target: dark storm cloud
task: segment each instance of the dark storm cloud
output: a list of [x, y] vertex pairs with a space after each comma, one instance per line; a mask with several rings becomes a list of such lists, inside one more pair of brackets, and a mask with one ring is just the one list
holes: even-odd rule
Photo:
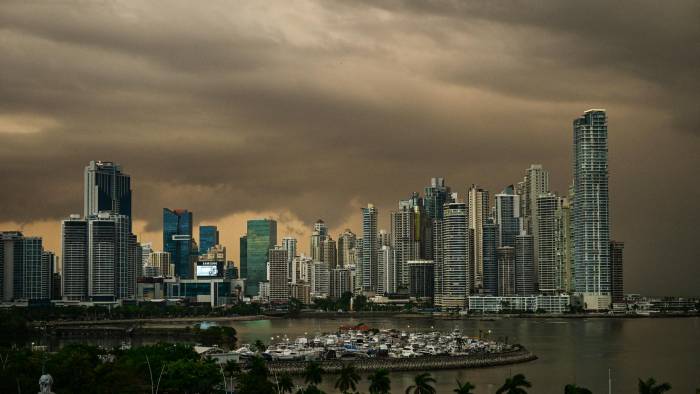
[[[700, 196], [694, 172], [698, 165], [698, 71], [700, 64], [700, 7], [697, 2], [652, 3], [474, 2], [306, 2], [275, 3], [214, 1], [195, 7], [187, 2], [112, 2], [3, 2], [0, 6], [0, 223], [56, 220], [82, 210], [82, 169], [90, 159], [118, 161], [133, 178], [136, 217], [147, 221], [150, 231], [160, 228], [161, 207], [189, 207], [199, 220], [212, 221], [234, 213], [287, 211], [309, 224], [320, 217], [337, 227], [359, 214], [358, 206], [371, 201], [379, 206], [384, 227], [395, 201], [423, 188], [431, 176], [445, 176], [456, 192], [464, 193], [468, 184], [478, 183], [494, 193], [519, 180], [530, 163], [542, 162], [552, 172], [552, 188], [564, 194], [570, 181], [571, 120], [590, 107], [607, 107], [610, 118], [611, 189], [614, 237], [626, 241], [629, 291], [696, 293], [699, 274], [691, 229], [700, 218], [692, 207]], [[299, 229], [287, 226], [285, 233], [299, 233]]]

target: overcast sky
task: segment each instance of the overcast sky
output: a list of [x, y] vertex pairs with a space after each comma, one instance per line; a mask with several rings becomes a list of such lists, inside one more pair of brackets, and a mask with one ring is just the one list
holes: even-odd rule
[[551, 1], [512, 2], [326, 1], [209, 1], [203, 2], [67, 1], [45, 2], [4, 0], [0, 7], [0, 230], [23, 229], [26, 234], [44, 236], [46, 246], [60, 253], [60, 219], [82, 210], [82, 171], [90, 160], [116, 161], [132, 176], [135, 227], [143, 240], [161, 244], [162, 207], [191, 209], [197, 222], [219, 225], [231, 259], [238, 261], [238, 239], [248, 218], [267, 216], [280, 219], [279, 236], [296, 235], [307, 254], [309, 225], [323, 217], [335, 236], [347, 226], [360, 234], [360, 207], [371, 201], [380, 209], [380, 227], [388, 228], [388, 212], [413, 191], [422, 191], [432, 176], [442, 176], [461, 196], [473, 182], [495, 193], [520, 180], [530, 163], [541, 163], [550, 171], [552, 191], [565, 192], [571, 179], [572, 120], [591, 107], [608, 110], [612, 238], [625, 242], [625, 290], [650, 294], [700, 294], [700, 255], [697, 244], [700, 153], [700, 1], [571, 2]]

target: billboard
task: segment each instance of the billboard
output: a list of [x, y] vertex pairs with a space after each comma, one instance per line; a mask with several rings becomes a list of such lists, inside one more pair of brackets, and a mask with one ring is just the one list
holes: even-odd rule
[[217, 262], [198, 262], [196, 268], [196, 277], [219, 277], [224, 275], [220, 266]]

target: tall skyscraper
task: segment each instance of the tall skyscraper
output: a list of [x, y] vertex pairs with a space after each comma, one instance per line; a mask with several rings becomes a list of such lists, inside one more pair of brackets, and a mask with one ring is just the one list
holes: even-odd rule
[[247, 278], [247, 235], [242, 235], [239, 240], [239, 268], [240, 278]]
[[426, 213], [430, 219], [442, 219], [444, 214], [444, 205], [447, 203], [452, 201], [451, 196], [451, 190], [449, 186], [446, 186], [444, 178], [437, 177], [439, 178], [431, 178], [431, 185], [425, 188], [425, 193], [424, 204]]
[[117, 299], [133, 298], [129, 291], [136, 283], [135, 271], [131, 266], [132, 260], [129, 255], [130, 246], [128, 224], [128, 217], [121, 215], [115, 215], [107, 212], [103, 212], [88, 217], [88, 298], [93, 301], [113, 301]]
[[377, 227], [377, 210], [373, 204], [368, 204], [366, 208], [362, 208], [362, 224], [363, 228], [362, 257], [362, 287], [364, 291], [371, 292], [376, 292], [378, 284], [378, 256], [379, 246]]
[[516, 236], [515, 257], [515, 291], [517, 295], [524, 296], [535, 294], [536, 292], [535, 284], [534, 237], [523, 230], [521, 234]]
[[192, 254], [193, 244], [193, 213], [185, 209], [179, 209], [171, 210], [165, 207], [163, 210], [163, 247], [164, 251], [170, 253], [173, 262], [175, 266], [175, 275], [184, 279], [194, 279], [194, 274], [193, 270], [196, 257]]
[[326, 236], [321, 242], [321, 257], [323, 261], [329, 264], [330, 269], [333, 269], [337, 267], [337, 250], [336, 241], [331, 238], [330, 236]]
[[557, 230], [556, 213], [560, 206], [560, 198], [552, 193], [548, 193], [539, 195], [536, 201], [536, 205], [538, 233], [537, 243], [539, 252], [538, 259], [538, 284], [540, 292], [548, 294], [554, 294], [561, 290], [561, 284], [559, 281], [561, 276], [557, 262]]
[[330, 269], [328, 263], [322, 262], [312, 262], [309, 267], [309, 273], [311, 289], [311, 296], [315, 298], [324, 298], [330, 295]]
[[199, 230], [199, 255], [204, 254], [208, 252], [210, 248], [216, 245], [220, 245], [219, 232], [217, 226], [211, 225], [200, 225]]
[[408, 261], [419, 259], [420, 244], [416, 239], [419, 229], [420, 224], [415, 221], [420, 220], [420, 216], [416, 214], [414, 207], [408, 204], [404, 204], [400, 203], [398, 211], [391, 212], [390, 216], [391, 226], [392, 245], [394, 249], [395, 255], [396, 272], [399, 286], [408, 286], [408, 270], [406, 265]]
[[463, 203], [447, 203], [444, 208], [444, 217], [439, 226], [436, 236], [442, 235], [441, 251], [436, 251], [437, 255], [441, 260], [440, 278], [435, 280], [440, 282], [441, 293], [440, 298], [440, 306], [447, 308], [465, 308], [469, 291], [470, 276], [468, 264], [468, 231], [467, 206]]
[[352, 292], [352, 271], [348, 268], [336, 268], [330, 270], [330, 298], [337, 299], [341, 298], [344, 293], [348, 292]]
[[516, 288], [515, 249], [512, 247], [506, 246], [497, 248], [498, 272], [498, 278], [499, 290], [498, 295], [504, 297], [516, 295]]
[[129, 219], [129, 231], [131, 231], [132, 205], [132, 194], [129, 175], [122, 173], [121, 166], [112, 162], [92, 161], [85, 167], [84, 174], [84, 217], [91, 215], [96, 215], [100, 212], [110, 212], [114, 214], [127, 216]]
[[86, 301], [88, 293], [87, 289], [88, 273], [88, 222], [79, 215], [71, 215], [69, 219], [62, 221], [62, 232], [61, 239], [63, 264], [62, 265], [62, 277], [63, 299], [71, 301]]
[[610, 241], [610, 261], [611, 267], [610, 272], [611, 294], [612, 302], [624, 302], [624, 289], [623, 266], [623, 256], [624, 242]]
[[150, 258], [150, 263], [152, 267], [157, 267], [159, 272], [165, 277], [174, 277], [174, 265], [172, 262], [171, 254], [167, 252], [159, 251], [153, 251]]
[[573, 163], [574, 185], [573, 217], [575, 288], [576, 292], [583, 295], [584, 307], [588, 309], [608, 309], [610, 302], [610, 230], [609, 213], [607, 119], [605, 109], [592, 109], [587, 111], [573, 122]]
[[314, 224], [310, 242], [310, 252], [311, 258], [315, 261], [324, 261], [322, 255], [323, 251], [322, 246], [322, 242], [326, 239], [328, 235], [328, 231], [327, 227], [325, 223], [322, 219], [318, 219]]
[[495, 219], [498, 226], [498, 246], [510, 246], [515, 247], [515, 238], [520, 232], [521, 225], [520, 220], [520, 196], [516, 194], [513, 185], [509, 185], [500, 193], [495, 195]]
[[556, 228], [556, 265], [561, 278], [557, 278], [560, 285], [560, 289], [568, 293], [572, 293], [574, 289], [573, 256], [573, 236], [571, 218], [571, 208], [570, 199], [566, 198], [562, 198], [555, 214]]
[[259, 219], [257, 220], [249, 220], [247, 223], [247, 242], [246, 265], [245, 271], [246, 275], [245, 295], [250, 297], [258, 295], [259, 291], [259, 283], [265, 281], [267, 276], [267, 264], [269, 260], [269, 250], [273, 248], [277, 243], [277, 221], [270, 219]]
[[398, 281], [398, 275], [396, 262], [394, 258], [395, 255], [394, 250], [391, 246], [383, 245], [378, 254], [378, 275], [379, 279], [377, 287], [377, 293], [384, 294], [396, 293]]
[[482, 246], [483, 266], [483, 292], [484, 294], [496, 296], [498, 293], [498, 263], [497, 259], [498, 235], [499, 226], [490, 218], [485, 221], [483, 228], [483, 242]]
[[287, 303], [289, 299], [289, 292], [288, 251], [282, 247], [279, 246], [269, 250], [269, 270], [270, 296], [269, 298], [271, 303]]
[[282, 239], [282, 248], [287, 251], [288, 264], [290, 271], [291, 269], [292, 261], [297, 254], [297, 239], [291, 236], [287, 236]]
[[434, 262], [430, 260], [415, 260], [407, 262], [409, 274], [409, 292], [410, 296], [420, 300], [432, 300], [434, 296]]
[[483, 226], [489, 214], [489, 193], [476, 185], [472, 185], [467, 192], [468, 213], [469, 229], [474, 243], [470, 247], [470, 276], [472, 281], [471, 288], [472, 293], [479, 294], [483, 294], [483, 272], [484, 268], [483, 251]]
[[357, 237], [350, 229], [346, 229], [338, 238], [338, 266], [341, 267], [352, 264], [355, 264], [356, 262], [355, 250]]
[[[526, 171], [526, 175], [523, 181], [522, 190], [523, 194], [521, 200], [523, 226], [528, 233], [533, 235], [535, 244], [534, 255], [536, 263], [539, 259], [539, 244], [537, 202], [537, 198], [542, 194], [547, 194], [549, 191], [549, 172], [545, 170], [541, 164], [532, 164]], [[539, 277], [539, 265], [535, 264], [535, 275], [536, 281]]]

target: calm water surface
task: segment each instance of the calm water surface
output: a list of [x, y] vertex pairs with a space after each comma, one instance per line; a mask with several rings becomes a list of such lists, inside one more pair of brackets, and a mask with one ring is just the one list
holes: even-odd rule
[[[281, 319], [230, 323], [238, 330], [239, 343], [251, 343], [258, 339], [268, 343], [273, 336], [295, 336], [335, 331], [341, 325], [364, 323], [377, 328], [393, 328], [411, 331], [427, 331], [433, 327], [437, 330], [448, 331], [458, 327], [466, 334], [477, 336], [480, 330], [491, 330], [493, 338], [508, 337], [508, 342], [520, 342], [540, 358], [530, 363], [474, 370], [433, 371], [439, 393], [452, 393], [456, 380], [469, 381], [477, 386], [476, 394], [493, 393], [510, 374], [523, 373], [534, 384], [531, 393], [563, 393], [564, 384], [572, 383], [589, 388], [594, 393], [608, 393], [608, 368], [612, 371], [613, 393], [636, 393], [637, 378], [653, 376], [658, 380], [672, 383], [674, 393], [695, 393], [695, 389], [700, 387], [700, 318], [644, 319], [506, 319], [491, 321], [461, 320], [443, 320], [428, 318], [373, 318], [353, 319], [349, 318], [325, 319], [304, 318], [291, 320]], [[396, 372], [391, 374], [392, 392], [403, 393], [415, 374], [411, 372]], [[328, 374], [321, 388], [332, 394], [336, 376]], [[364, 375], [360, 389], [367, 393], [367, 381]]]

